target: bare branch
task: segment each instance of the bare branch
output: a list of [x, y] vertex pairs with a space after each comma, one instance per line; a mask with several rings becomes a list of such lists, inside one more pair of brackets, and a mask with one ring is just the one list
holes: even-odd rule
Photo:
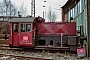
[[57, 18], [55, 12], [51, 10], [51, 8], [50, 6], [48, 13], [48, 15], [47, 16], [50, 22], [55, 22], [56, 18]]
[[2, 0], [0, 3], [0, 9], [1, 7], [0, 12], [1, 12], [0, 15], [5, 16], [12, 16], [14, 13], [14, 17], [16, 12], [17, 12], [17, 10], [15, 6], [11, 1], [12, 0]]
[[27, 11], [25, 10], [27, 10], [25, 5], [23, 1], [23, 4], [21, 6], [19, 11], [20, 11], [22, 16], [25, 17], [27, 13]]

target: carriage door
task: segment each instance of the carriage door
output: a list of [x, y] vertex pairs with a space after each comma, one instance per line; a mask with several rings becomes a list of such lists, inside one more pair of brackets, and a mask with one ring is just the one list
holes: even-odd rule
[[22, 46], [32, 46], [32, 24], [30, 23], [21, 23], [20, 26], [20, 34], [19, 45]]
[[13, 46], [18, 46], [19, 36], [19, 31], [18, 33], [19, 29], [18, 31], [19, 27], [19, 24], [17, 23], [13, 23], [13, 33], [12, 38], [13, 36], [13, 39], [12, 43], [13, 41]]

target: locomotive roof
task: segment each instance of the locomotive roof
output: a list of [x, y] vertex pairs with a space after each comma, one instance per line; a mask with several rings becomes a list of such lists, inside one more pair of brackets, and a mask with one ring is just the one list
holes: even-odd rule
[[35, 18], [33, 17], [29, 18], [13, 18], [8, 21], [10, 22], [33, 22]]

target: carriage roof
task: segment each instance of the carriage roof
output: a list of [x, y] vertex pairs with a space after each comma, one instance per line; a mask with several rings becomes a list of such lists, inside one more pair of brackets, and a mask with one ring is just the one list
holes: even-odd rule
[[10, 22], [33, 22], [35, 18], [33, 17], [29, 18], [13, 18], [8, 21]]

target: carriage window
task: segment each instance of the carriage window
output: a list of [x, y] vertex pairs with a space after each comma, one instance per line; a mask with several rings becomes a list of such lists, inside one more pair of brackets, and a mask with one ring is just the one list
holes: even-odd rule
[[30, 32], [31, 30], [31, 24], [26, 24], [26, 32]]
[[31, 24], [21, 24], [20, 27], [21, 32], [31, 32]]
[[13, 30], [14, 32], [18, 32], [18, 24], [13, 24]]
[[25, 32], [25, 24], [21, 24], [20, 26], [21, 30], [20, 28], [21, 32]]

